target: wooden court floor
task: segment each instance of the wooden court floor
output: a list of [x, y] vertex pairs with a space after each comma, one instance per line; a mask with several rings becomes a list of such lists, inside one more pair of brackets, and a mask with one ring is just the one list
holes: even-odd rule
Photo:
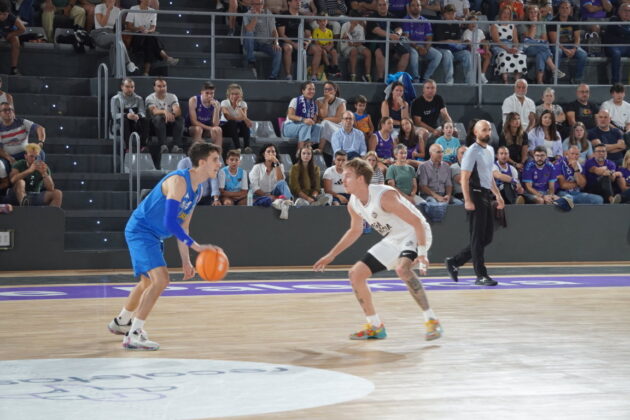
[[[376, 309], [387, 325], [388, 339], [365, 342], [348, 340], [347, 335], [362, 326], [364, 319], [352, 293], [322, 293], [165, 297], [159, 301], [145, 328], [162, 347], [158, 352], [131, 352], [121, 349], [119, 336], [111, 335], [105, 327], [123, 304], [123, 298], [104, 298], [8, 301], [0, 302], [0, 360], [75, 358], [161, 358], [231, 360], [294, 365], [341, 372], [366, 379], [374, 383], [374, 391], [362, 398], [332, 405], [268, 414], [239, 416], [243, 419], [544, 419], [630, 419], [630, 287], [565, 287], [556, 288], [444, 290], [428, 291], [429, 299], [445, 330], [442, 339], [427, 343], [423, 337], [422, 313], [405, 291], [375, 292]], [[500, 269], [493, 269], [500, 281]]]

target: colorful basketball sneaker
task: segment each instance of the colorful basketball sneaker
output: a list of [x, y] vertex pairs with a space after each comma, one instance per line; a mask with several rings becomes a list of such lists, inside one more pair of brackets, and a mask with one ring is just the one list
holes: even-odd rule
[[128, 332], [123, 340], [122, 346], [127, 349], [134, 350], [154, 351], [159, 349], [159, 344], [155, 342], [150, 341], [146, 332], [139, 329], [132, 332]]
[[441, 337], [443, 330], [438, 320], [434, 319], [429, 319], [425, 324], [427, 331], [425, 335], [425, 340], [429, 341], [437, 339]]
[[131, 319], [127, 324], [121, 325], [118, 320], [118, 317], [115, 317], [108, 325], [108, 327], [109, 331], [113, 334], [120, 335], [124, 335], [130, 330], [131, 324]]
[[355, 340], [380, 339], [385, 339], [387, 336], [386, 329], [382, 323], [378, 328], [374, 328], [371, 324], [366, 324], [365, 329], [357, 332], [350, 335], [350, 339]]

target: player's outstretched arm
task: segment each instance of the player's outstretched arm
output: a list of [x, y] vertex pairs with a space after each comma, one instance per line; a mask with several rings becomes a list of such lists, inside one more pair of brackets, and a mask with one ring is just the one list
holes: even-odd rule
[[349, 229], [345, 233], [339, 241], [327, 254], [322, 257], [314, 264], [313, 269], [315, 271], [324, 271], [325, 267], [329, 264], [341, 253], [355, 242], [362, 235], [363, 227], [362, 218], [357, 213], [352, 210], [351, 206], [346, 206], [351, 217], [351, 221]]

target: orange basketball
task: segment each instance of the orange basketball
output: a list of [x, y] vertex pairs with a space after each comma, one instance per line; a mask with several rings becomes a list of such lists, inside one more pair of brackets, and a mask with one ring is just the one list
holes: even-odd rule
[[218, 281], [224, 278], [229, 268], [229, 260], [222, 250], [205, 250], [198, 254], [196, 261], [196, 269], [201, 278], [208, 281]]

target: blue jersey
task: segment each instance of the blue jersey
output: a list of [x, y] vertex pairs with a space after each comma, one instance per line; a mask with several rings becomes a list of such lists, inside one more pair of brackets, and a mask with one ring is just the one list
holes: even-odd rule
[[523, 171], [522, 180], [523, 184], [527, 182], [532, 183], [533, 188], [539, 192], [546, 194], [549, 189], [549, 182], [554, 182], [557, 178], [557, 172], [553, 165], [547, 160], [541, 168], [538, 168], [535, 161], [531, 160], [526, 163]]
[[132, 214], [126, 226], [126, 232], [131, 232], [150, 233], [162, 240], [172, 236], [172, 235], [165, 225], [164, 220], [166, 197], [162, 191], [162, 184], [169, 178], [175, 175], [182, 176], [186, 181], [186, 192], [180, 201], [180, 208], [178, 214], [178, 223], [182, 224], [186, 218], [192, 211], [200, 198], [202, 189], [198, 186], [197, 191], [193, 191], [190, 176], [189, 169], [183, 169], [174, 171], [166, 175], [153, 189]]
[[225, 190], [229, 192], [240, 192], [242, 189], [242, 183], [244, 175], [244, 170], [238, 166], [236, 175], [232, 175], [228, 166], [226, 166], [220, 169], [223, 171], [225, 176]]

